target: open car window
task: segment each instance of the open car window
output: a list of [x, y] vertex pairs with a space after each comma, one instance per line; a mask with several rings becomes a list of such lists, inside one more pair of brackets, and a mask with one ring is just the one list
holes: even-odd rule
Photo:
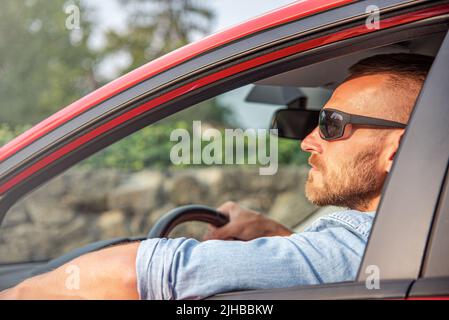
[[[83, 161], [24, 198], [9, 210], [0, 229], [0, 264], [50, 260], [70, 251], [96, 241], [120, 237], [144, 237], [158, 219], [175, 207], [190, 204], [198, 204], [216, 207], [231, 199], [248, 208], [259, 211], [290, 228], [303, 229], [306, 221], [322, 211], [305, 198], [304, 186], [309, 168], [307, 164], [308, 154], [300, 150], [299, 141], [280, 139], [269, 134], [268, 128], [274, 112], [281, 108], [285, 108], [284, 101], [258, 102], [250, 97], [258, 86], [248, 85], [221, 95], [173, 115], [141, 130]], [[192, 222], [181, 225], [172, 232], [172, 237], [183, 236], [201, 239], [205, 229], [205, 224]], [[296, 88], [303, 96], [307, 95], [316, 108], [327, 100], [332, 91], [324, 89]], [[193, 149], [198, 140], [201, 145], [200, 159], [193, 158]], [[258, 157], [262, 147], [266, 148], [264, 157]], [[181, 151], [184, 142], [191, 144]], [[281, 90], [280, 86], [270, 86], [274, 90]]]

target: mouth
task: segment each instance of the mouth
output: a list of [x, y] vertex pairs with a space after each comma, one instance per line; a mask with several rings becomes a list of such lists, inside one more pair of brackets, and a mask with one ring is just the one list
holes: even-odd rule
[[313, 167], [309, 170], [309, 174], [313, 174], [314, 173], [319, 172], [318, 169], [317, 169], [314, 167]]
[[312, 172], [317, 172], [319, 171], [316, 166], [316, 164], [315, 166], [309, 158], [308, 163], [311, 168], [309, 172], [311, 173]]
[[311, 170], [316, 170], [316, 168], [311, 162], [309, 158], [308, 163], [311, 168]]
[[309, 175], [315, 173], [313, 172], [318, 172], [318, 169], [309, 162], [310, 167], [311, 167], [309, 171]]

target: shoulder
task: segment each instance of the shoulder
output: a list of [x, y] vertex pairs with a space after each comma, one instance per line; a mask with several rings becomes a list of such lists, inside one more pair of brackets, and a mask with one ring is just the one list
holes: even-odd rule
[[347, 230], [366, 241], [368, 238], [372, 225], [375, 216], [375, 212], [364, 212], [353, 210], [346, 210], [342, 211], [338, 211], [318, 219], [311, 224], [304, 232], [316, 232], [323, 231], [328, 229], [337, 228], [343, 228]]

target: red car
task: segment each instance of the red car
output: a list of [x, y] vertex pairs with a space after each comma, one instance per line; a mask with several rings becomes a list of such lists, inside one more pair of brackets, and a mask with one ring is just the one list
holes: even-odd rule
[[[0, 149], [0, 221], [17, 201], [64, 171], [106, 147], [155, 122], [203, 101], [248, 84], [294, 87], [334, 88], [346, 75], [348, 67], [362, 58], [380, 53], [406, 52], [432, 55], [436, 58], [416, 105], [392, 171], [384, 187], [382, 199], [357, 278], [352, 282], [268, 290], [228, 293], [212, 297], [216, 299], [280, 299], [449, 298], [449, 188], [447, 184], [449, 156], [449, 34], [449, 1], [421, 1], [387, 0], [377, 1], [309, 0], [297, 2], [213, 35], [175, 51], [141, 67], [77, 101], [24, 133]], [[0, 265], [0, 289], [5, 289], [32, 275], [48, 271], [81, 254], [130, 239], [121, 238], [92, 244], [49, 262]], [[195, 218], [223, 224], [209, 215], [193, 216], [187, 210], [167, 217], [153, 234], [159, 235], [178, 223]], [[377, 265], [380, 271], [380, 289], [368, 289], [365, 283], [370, 265]], [[314, 118], [316, 111], [300, 105], [304, 110], [305, 123]]]

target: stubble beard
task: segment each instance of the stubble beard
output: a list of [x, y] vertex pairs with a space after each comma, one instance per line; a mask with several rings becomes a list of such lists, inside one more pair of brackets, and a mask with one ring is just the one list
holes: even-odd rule
[[385, 177], [380, 174], [377, 170], [377, 163], [380, 152], [379, 150], [370, 150], [359, 152], [356, 156], [340, 166], [338, 171], [333, 170], [329, 170], [322, 164], [316, 167], [320, 171], [315, 174], [322, 174], [322, 184], [318, 186], [316, 181], [314, 181], [313, 176], [310, 172], [306, 183], [306, 197], [314, 204], [320, 206], [326, 206], [331, 205], [353, 209], [362, 210], [367, 207], [372, 200], [381, 193], [382, 188]]

